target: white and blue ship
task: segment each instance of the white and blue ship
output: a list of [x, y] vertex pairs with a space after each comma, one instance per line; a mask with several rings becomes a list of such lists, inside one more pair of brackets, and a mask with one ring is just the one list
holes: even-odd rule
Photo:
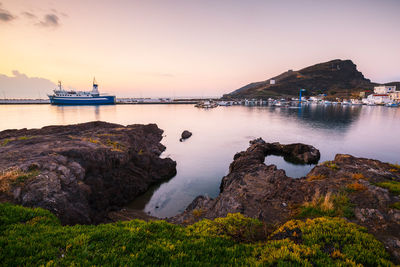
[[54, 95], [48, 95], [51, 104], [58, 105], [95, 105], [112, 104], [116, 104], [116, 96], [113, 96], [104, 94], [100, 94], [98, 90], [98, 85], [94, 78], [93, 83], [93, 87], [92, 91], [84, 91], [64, 90], [61, 85], [61, 82], [58, 83], [58, 88], [54, 90]]

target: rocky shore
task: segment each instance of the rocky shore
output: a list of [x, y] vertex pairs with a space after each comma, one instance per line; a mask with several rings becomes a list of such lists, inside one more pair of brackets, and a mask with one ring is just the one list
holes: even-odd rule
[[166, 148], [160, 143], [163, 131], [154, 124], [125, 126], [103, 122], [90, 122], [81, 124], [62, 126], [50, 126], [39, 129], [8, 130], [0, 132], [0, 202], [10, 202], [30, 207], [41, 207], [51, 211], [59, 218], [63, 224], [88, 224], [109, 221], [108, 212], [119, 209], [140, 194], [145, 192], [150, 185], [172, 177], [176, 174], [176, 162], [168, 158], [160, 158], [161, 154]]
[[325, 162], [314, 167], [306, 177], [296, 179], [286, 176], [285, 171], [277, 169], [275, 165], [264, 165], [264, 158], [270, 154], [279, 155], [298, 163], [316, 163], [319, 159], [319, 151], [314, 147], [302, 144], [282, 145], [278, 143], [266, 143], [261, 138], [250, 142], [250, 147], [245, 151], [236, 154], [230, 166], [228, 175], [223, 177], [220, 187], [220, 194], [214, 199], [202, 196], [197, 197], [187, 208], [185, 212], [169, 219], [172, 223], [191, 224], [204, 218], [213, 219], [225, 216], [229, 213], [240, 212], [246, 216], [259, 219], [269, 225], [280, 225], [295, 217], [303, 219], [322, 216], [343, 217], [350, 221], [366, 227], [376, 238], [383, 242], [386, 248], [399, 263], [400, 261], [400, 203], [399, 192], [395, 190], [400, 181], [400, 166], [374, 160], [354, 157], [350, 155], [337, 154], [333, 161]]
[[[176, 162], [168, 158], [159, 158], [165, 147], [160, 143], [163, 131], [154, 124], [125, 126], [102, 122], [92, 122], [65, 126], [50, 126], [39, 129], [8, 130], [0, 132], [0, 202], [9, 202], [25, 206], [45, 208], [57, 216], [63, 224], [93, 224], [137, 218], [148, 220], [156, 219], [140, 211], [122, 209], [123, 206], [148, 189], [150, 185], [172, 177], [176, 174]], [[250, 141], [249, 149], [235, 154], [227, 175], [222, 178], [219, 195], [214, 199], [199, 195], [184, 212], [167, 220], [176, 224], [191, 225], [203, 219], [214, 219], [227, 216], [231, 213], [238, 213], [260, 220], [270, 230], [296, 219], [305, 219], [321, 217], [340, 217], [364, 227], [379, 240], [391, 254], [394, 262], [400, 263], [400, 166], [374, 160], [339, 154], [333, 160], [316, 165], [306, 176], [298, 179], [289, 177], [274, 165], [264, 165], [265, 156], [277, 155], [297, 164], [317, 164], [321, 153], [313, 146], [298, 143], [285, 145], [278, 143], [268, 143], [260, 138]], [[273, 237], [278, 240], [288, 238], [297, 242], [296, 236], [303, 234], [297, 228]], [[334, 247], [325, 247], [323, 251], [334, 256]]]

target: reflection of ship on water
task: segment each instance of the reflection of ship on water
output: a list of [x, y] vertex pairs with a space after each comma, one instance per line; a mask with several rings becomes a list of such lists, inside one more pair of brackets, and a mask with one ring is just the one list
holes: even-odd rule
[[98, 85], [94, 78], [93, 83], [93, 87], [92, 91], [84, 91], [64, 90], [61, 85], [59, 81], [58, 88], [54, 90], [54, 95], [48, 95], [50, 100], [51, 104], [60, 105], [90, 105], [111, 104], [115, 104], [116, 100], [116, 96], [105, 95], [100, 94], [98, 90]]

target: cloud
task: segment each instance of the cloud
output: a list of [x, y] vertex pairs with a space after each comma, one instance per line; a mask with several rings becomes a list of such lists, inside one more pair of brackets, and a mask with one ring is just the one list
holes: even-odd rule
[[38, 17], [34, 14], [30, 12], [22, 12], [22, 15], [29, 19], [34, 19]]
[[17, 17], [13, 15], [9, 12], [9, 11], [2, 8], [1, 7], [2, 6], [0, 2], [0, 20], [0, 21], [7, 22], [8, 22], [15, 19]]
[[46, 93], [50, 93], [56, 86], [56, 84], [47, 79], [43, 78], [35, 77], [29, 77], [25, 74], [21, 73], [16, 70], [12, 71], [13, 76], [8, 76], [0, 73], [0, 95], [1, 97], [5, 96], [7, 98], [39, 98], [37, 97], [46, 98]]
[[58, 27], [60, 25], [59, 22], [59, 17], [57, 15], [53, 14], [46, 14], [42, 20], [37, 24], [38, 26], [47, 27]]

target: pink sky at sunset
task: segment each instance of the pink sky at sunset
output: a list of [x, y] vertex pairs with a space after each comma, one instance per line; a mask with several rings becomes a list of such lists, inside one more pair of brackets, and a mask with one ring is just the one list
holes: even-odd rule
[[[248, 83], [267, 79], [289, 69], [297, 69], [332, 59], [351, 59], [365, 76], [376, 82], [400, 81], [400, 58], [400, 0], [349, 0], [345, 1], [305, 0], [264, 1], [214, 0], [193, 1], [189, 0], [138, 1], [118, 0], [114, 1], [40, 0], [0, 0], [0, 98], [3, 94], [9, 97], [35, 97], [39, 94], [43, 97], [51, 91], [52, 84], [45, 79], [55, 83], [60, 79], [67, 88], [90, 89], [93, 76], [99, 81], [101, 91], [115, 94], [120, 97], [179, 96], [219, 96], [232, 91]], [[14, 82], [20, 78], [25, 82]], [[32, 77], [43, 79], [28, 79]]]

